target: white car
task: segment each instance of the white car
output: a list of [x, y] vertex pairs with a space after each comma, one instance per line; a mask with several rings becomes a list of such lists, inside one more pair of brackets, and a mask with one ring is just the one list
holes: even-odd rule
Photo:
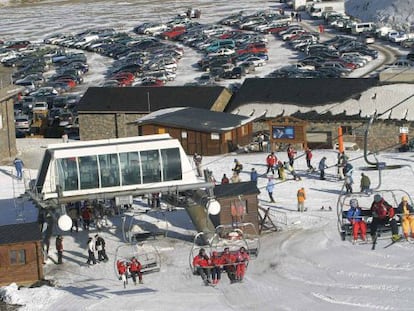
[[263, 59], [259, 57], [255, 56], [251, 56], [243, 60], [243, 64], [245, 62], [251, 62], [256, 67], [261, 67], [265, 65], [266, 63], [267, 62]]
[[215, 52], [209, 53], [208, 56], [220, 56], [231, 55], [235, 54], [235, 50], [234, 49], [226, 48], [222, 48], [220, 49], [219, 49]]
[[404, 32], [393, 31], [388, 34], [388, 40], [392, 42], [399, 43], [407, 39], [408, 39], [408, 37], [406, 33]]
[[32, 109], [33, 112], [38, 111], [47, 111], [48, 109], [48, 104], [45, 102], [36, 102]]

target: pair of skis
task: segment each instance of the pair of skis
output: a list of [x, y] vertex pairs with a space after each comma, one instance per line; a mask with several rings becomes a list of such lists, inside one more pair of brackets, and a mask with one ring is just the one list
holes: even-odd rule
[[[401, 235], [400, 238], [397, 240], [393, 240], [388, 244], [383, 247], [385, 249], [395, 244], [396, 243], [404, 241], [406, 241]], [[372, 242], [372, 250], [376, 250], [375, 249], [377, 242], [377, 237], [376, 235]], [[414, 242], [409, 241], [408, 242], [412, 244]]]

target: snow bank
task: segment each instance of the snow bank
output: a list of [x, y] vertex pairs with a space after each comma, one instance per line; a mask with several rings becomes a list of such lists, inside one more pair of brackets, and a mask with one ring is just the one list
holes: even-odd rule
[[37, 310], [43, 310], [46, 306], [51, 304], [62, 296], [62, 292], [60, 290], [50, 287], [46, 286], [35, 288], [25, 288], [23, 287], [19, 289], [16, 283], [13, 283], [8, 286], [2, 287], [0, 289], [0, 298], [8, 304], [19, 305], [24, 306], [19, 310], [28, 310], [32, 311]]

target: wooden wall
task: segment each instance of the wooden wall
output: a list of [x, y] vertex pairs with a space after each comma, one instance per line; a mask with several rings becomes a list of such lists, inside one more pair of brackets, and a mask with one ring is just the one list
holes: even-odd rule
[[252, 139], [252, 123], [250, 123], [225, 133], [218, 134], [218, 136], [213, 133], [202, 132], [181, 128], [175, 128], [152, 124], [140, 125], [138, 132], [142, 135], [146, 135], [168, 133], [174, 138], [179, 140], [187, 154], [191, 154], [198, 153], [207, 156], [223, 154], [230, 152], [229, 147], [230, 146], [228, 141], [230, 140], [232, 145], [236, 146], [239, 145], [247, 145]]
[[[43, 278], [43, 258], [42, 247], [40, 241], [33, 241], [31, 242], [10, 244], [0, 245], [0, 286], [4, 286], [14, 282], [20, 285], [26, 285], [34, 283]], [[26, 264], [18, 264], [10, 265], [9, 251], [14, 250], [21, 250], [25, 249], [26, 259]]]
[[[241, 200], [246, 206], [246, 212], [242, 218], [242, 222], [249, 223], [249, 222], [253, 224], [259, 233], [259, 228], [258, 205], [258, 200], [257, 195], [245, 195], [241, 196]], [[225, 198], [217, 198], [217, 199], [221, 205], [221, 210], [219, 216], [219, 225], [231, 225], [234, 221], [231, 211], [231, 205], [235, 202], [239, 201], [239, 197], [227, 197]], [[245, 232], [249, 234], [253, 234], [256, 232]]]

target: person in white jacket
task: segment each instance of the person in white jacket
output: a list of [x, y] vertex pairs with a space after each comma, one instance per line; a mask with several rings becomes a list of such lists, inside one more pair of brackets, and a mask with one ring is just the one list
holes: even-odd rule
[[95, 251], [95, 243], [94, 238], [90, 237], [89, 237], [87, 242], [88, 252], [88, 257], [87, 264], [96, 264]]

